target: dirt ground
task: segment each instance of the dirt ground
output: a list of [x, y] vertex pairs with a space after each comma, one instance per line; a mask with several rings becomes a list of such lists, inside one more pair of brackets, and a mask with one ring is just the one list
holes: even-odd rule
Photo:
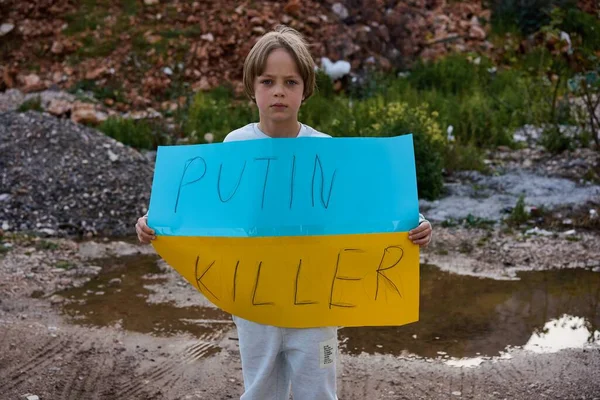
[[[64, 239], [44, 239], [14, 236], [4, 239], [5, 254], [0, 257], [0, 400], [26, 399], [29, 394], [43, 399], [233, 399], [241, 396], [243, 385], [236, 332], [230, 318], [216, 310], [204, 316], [204, 325], [212, 327], [189, 334], [156, 335], [139, 327], [129, 328], [125, 319], [99, 327], [73, 323], [78, 319], [64, 311], [75, 301], [57, 293], [69, 288], [85, 288], [84, 284], [107, 272], [111, 267], [98, 261], [109, 258], [115, 262], [128, 257], [152, 257], [152, 248], [114, 241], [87, 242], [79, 243]], [[442, 357], [430, 358], [376, 354], [340, 352], [338, 375], [339, 399], [600, 399], [600, 345], [592, 345], [546, 354], [535, 353], [518, 348], [509, 349], [499, 357], [485, 357], [475, 366], [452, 367]], [[501, 278], [510, 262], [496, 258], [493, 251], [460, 252], [462, 240], [471, 236], [490, 236], [482, 231], [459, 228], [438, 228], [437, 234], [445, 244], [434, 245], [422, 255], [424, 261], [435, 261], [459, 272], [461, 264], [466, 274], [483, 273], [468, 267], [476, 262]], [[161, 274], [146, 274], [147, 297], [132, 295], [122, 299], [134, 308], [139, 296], [148, 308], [138, 312], [148, 314], [164, 312], [154, 306], [174, 304], [178, 307], [209, 307], [207, 301], [160, 260], [157, 269]], [[536, 268], [586, 266], [597, 271], [600, 266], [600, 235], [588, 232], [570, 248], [569, 259], [577, 262], [557, 266], [551, 257], [542, 256], [567, 242], [563, 237], [534, 238]], [[122, 278], [112, 278], [107, 286], [120, 286], [114, 293], [125, 293], [127, 278], [117, 270]], [[493, 249], [494, 243], [513, 246], [507, 236], [489, 239], [486, 249]], [[85, 296], [104, 295], [87, 289]]]

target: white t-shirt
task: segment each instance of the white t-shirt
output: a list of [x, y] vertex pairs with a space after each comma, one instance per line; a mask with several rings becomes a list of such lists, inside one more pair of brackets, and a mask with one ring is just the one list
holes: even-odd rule
[[[224, 138], [223, 142], [228, 142], [245, 140], [262, 139], [271, 138], [260, 130], [257, 123], [251, 123], [231, 132]], [[322, 137], [326, 138], [331, 136], [318, 131], [311, 127], [301, 123], [301, 127], [297, 137]]]

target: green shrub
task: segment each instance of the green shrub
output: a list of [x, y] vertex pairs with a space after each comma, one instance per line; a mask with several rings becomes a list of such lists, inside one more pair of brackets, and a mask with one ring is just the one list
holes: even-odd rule
[[126, 145], [139, 149], [154, 149], [160, 145], [168, 144], [169, 140], [162, 132], [161, 128], [158, 124], [150, 122], [146, 120], [136, 120], [111, 117], [97, 127], [100, 131]]
[[258, 113], [255, 107], [250, 106], [247, 102], [232, 100], [232, 94], [228, 88], [222, 87], [210, 93], [199, 92], [195, 94], [189, 107], [186, 119], [183, 123], [183, 128], [184, 134], [193, 143], [198, 143], [203, 142], [205, 133], [211, 133], [215, 136], [215, 141], [222, 141], [228, 133], [249, 123], [258, 120]]
[[441, 195], [443, 185], [442, 168], [442, 157], [446, 144], [445, 138], [438, 122], [438, 112], [430, 111], [427, 104], [422, 104], [416, 107], [411, 107], [407, 104], [395, 101], [389, 102], [382, 96], [368, 99], [352, 101], [342, 96], [337, 96], [332, 99], [328, 99], [316, 95], [303, 106], [300, 113], [300, 120], [316, 129], [338, 137], [353, 136], [387, 137], [413, 133], [417, 178], [420, 198], [435, 199]]
[[316, 89], [315, 94], [325, 98], [329, 99], [333, 98], [335, 94], [334, 87], [333, 83], [330, 77], [322, 70], [318, 70], [316, 74]]
[[483, 155], [481, 149], [473, 145], [466, 145], [457, 144], [448, 146], [448, 150], [443, 153], [443, 165], [447, 173], [451, 173], [457, 171], [478, 171], [483, 173], [487, 173], [488, 169], [483, 160]]
[[524, 195], [520, 195], [518, 199], [516, 204], [511, 213], [507, 221], [511, 225], [517, 226], [526, 223], [529, 218], [529, 213], [525, 209], [525, 199]]
[[560, 153], [567, 150], [572, 150], [574, 146], [574, 141], [561, 132], [560, 127], [556, 125], [552, 125], [543, 130], [542, 134], [541, 143], [549, 152], [556, 154]]
[[415, 156], [416, 170], [419, 197], [430, 200], [435, 200], [441, 196], [443, 189], [442, 160], [441, 153], [437, 150], [437, 146], [432, 138], [425, 134], [417, 133], [413, 135]]
[[39, 96], [30, 99], [24, 102], [18, 107], [17, 111], [20, 112], [26, 112], [31, 110], [33, 111], [42, 112], [43, 110], [42, 106], [41, 105], [41, 100]]
[[436, 111], [430, 112], [427, 103], [417, 107], [410, 107], [405, 103], [392, 102], [384, 106], [373, 104], [370, 108], [370, 113], [373, 123], [366, 131], [374, 136], [396, 136], [413, 133], [414, 150], [419, 197], [431, 200], [438, 198], [442, 194], [443, 186], [443, 178], [442, 173], [443, 169], [442, 158], [446, 145], [446, 140], [437, 121], [438, 114]]
[[80, 94], [84, 92], [91, 92], [96, 100], [103, 100], [109, 98], [117, 102], [125, 102], [124, 91], [122, 86], [119, 82], [107, 81], [104, 85], [100, 86], [93, 80], [84, 79], [74, 84], [68, 91], [74, 94]]
[[485, 79], [489, 62], [485, 61], [480, 58], [480, 64], [477, 65], [462, 55], [451, 55], [447, 57], [432, 63], [419, 62], [415, 67], [409, 76], [408, 80], [417, 90], [435, 90], [445, 94], [462, 94], [471, 92], [473, 88], [479, 85], [480, 80]]
[[563, 21], [560, 26], [562, 30], [571, 34], [574, 33], [581, 37], [583, 46], [589, 49], [594, 49], [596, 50], [600, 48], [600, 20], [596, 17], [580, 10], [576, 8], [572, 8], [566, 11]]
[[364, 119], [356, 116], [361, 114], [361, 110], [365, 112], [365, 108], [362, 103], [357, 103], [351, 107], [348, 98], [341, 96], [337, 96], [330, 98], [324, 97], [320, 93], [316, 93], [302, 105], [299, 114], [299, 120], [308, 125], [334, 136], [340, 137], [361, 136], [360, 130], [357, 126], [357, 121], [361, 121]]
[[503, 33], [510, 31], [516, 27], [522, 34], [528, 35], [537, 31], [543, 26], [550, 22], [550, 14], [553, 8], [556, 7], [567, 9], [575, 6], [574, 0], [493, 0], [489, 1], [492, 12], [492, 25], [495, 32]]

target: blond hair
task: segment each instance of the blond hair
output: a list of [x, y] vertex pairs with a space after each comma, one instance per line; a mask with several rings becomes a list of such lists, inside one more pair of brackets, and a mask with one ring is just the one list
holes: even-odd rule
[[313, 94], [315, 87], [315, 65], [307, 44], [301, 34], [293, 28], [279, 25], [274, 30], [262, 36], [252, 48], [245, 60], [243, 70], [243, 83], [246, 94], [254, 101], [254, 84], [256, 77], [260, 76], [264, 71], [267, 59], [272, 51], [278, 49], [283, 49], [289, 52], [295, 61], [299, 72], [304, 84], [303, 100], [307, 99]]

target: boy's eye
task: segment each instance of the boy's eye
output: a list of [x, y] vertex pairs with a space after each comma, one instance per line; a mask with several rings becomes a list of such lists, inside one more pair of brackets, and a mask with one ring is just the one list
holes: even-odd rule
[[261, 83], [264, 84], [271, 84], [272, 81], [269, 79], [264, 79], [266, 80], [262, 80]]
[[288, 80], [288, 84], [293, 85], [297, 85], [298, 83], [297, 81], [293, 80]]

